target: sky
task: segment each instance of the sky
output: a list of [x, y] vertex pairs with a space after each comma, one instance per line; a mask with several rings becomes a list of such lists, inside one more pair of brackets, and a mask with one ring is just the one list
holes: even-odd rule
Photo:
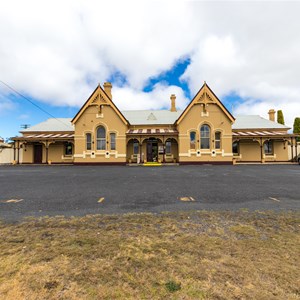
[[120, 110], [147, 109], [170, 109], [170, 94], [176, 94], [176, 107], [182, 110], [192, 99], [205, 81], [233, 115], [254, 114], [268, 118], [268, 109], [283, 110], [286, 125], [292, 127], [295, 117], [300, 117], [300, 2], [278, 1], [142, 1], [98, 1], [70, 0], [32, 1], [0, 0], [0, 81], [7, 84], [48, 113], [47, 114], [0, 82], [0, 136], [7, 138], [15, 136], [24, 124], [34, 125], [49, 118], [49, 114], [56, 117], [73, 117], [99, 83], [103, 86], [104, 81], [111, 81], [113, 100]]

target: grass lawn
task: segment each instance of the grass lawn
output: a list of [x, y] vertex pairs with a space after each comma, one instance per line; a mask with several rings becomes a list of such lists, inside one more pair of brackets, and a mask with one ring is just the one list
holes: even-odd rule
[[300, 299], [300, 212], [277, 213], [273, 212], [249, 212], [245, 210], [237, 212], [213, 212], [201, 211], [159, 214], [101, 215], [71, 218], [58, 217], [52, 218], [31, 219], [15, 224], [0, 223], [0, 299], [173, 299]]

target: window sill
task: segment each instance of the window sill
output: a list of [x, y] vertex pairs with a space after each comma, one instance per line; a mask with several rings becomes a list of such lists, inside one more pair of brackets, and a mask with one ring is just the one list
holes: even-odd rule
[[64, 155], [63, 154], [62, 159], [73, 159], [73, 155]]

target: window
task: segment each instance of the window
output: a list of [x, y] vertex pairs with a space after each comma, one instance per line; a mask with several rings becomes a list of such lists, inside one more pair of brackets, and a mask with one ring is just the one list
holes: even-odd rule
[[270, 141], [266, 141], [264, 144], [264, 153], [267, 155], [272, 155], [273, 153], [273, 142], [269, 140]]
[[210, 127], [207, 125], [202, 125], [200, 130], [201, 142], [201, 149], [210, 149]]
[[114, 133], [110, 133], [110, 149], [112, 150], [116, 150], [116, 134]]
[[72, 155], [73, 153], [73, 144], [71, 143], [66, 143], [65, 146], [65, 153], [66, 157], [68, 155]]
[[103, 126], [99, 126], [101, 127], [98, 127], [97, 132], [97, 150], [105, 150], [106, 148], [106, 137], [105, 128]]
[[166, 141], [166, 154], [171, 154], [171, 141]]
[[215, 149], [221, 149], [221, 132], [215, 132]]
[[92, 146], [92, 137], [91, 133], [87, 133], [86, 136], [86, 150], [91, 150]]
[[190, 149], [196, 149], [196, 132], [190, 132]]
[[134, 141], [133, 146], [133, 154], [138, 154], [139, 152], [139, 145], [138, 141]]
[[232, 147], [232, 151], [234, 155], [238, 155], [239, 153], [239, 144], [236, 140], [234, 143], [233, 141]]

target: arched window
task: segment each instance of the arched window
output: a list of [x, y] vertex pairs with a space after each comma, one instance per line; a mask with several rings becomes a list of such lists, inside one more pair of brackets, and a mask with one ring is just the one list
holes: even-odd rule
[[215, 132], [215, 149], [221, 149], [221, 132]]
[[205, 124], [206, 125], [202, 125], [200, 129], [201, 145], [201, 149], [210, 149], [210, 128], [209, 126]]
[[103, 126], [99, 126], [101, 127], [98, 127], [97, 132], [97, 150], [105, 150], [106, 148], [106, 135], [105, 128]]
[[87, 133], [86, 136], [86, 150], [91, 150], [92, 146], [92, 137], [91, 133]]
[[196, 132], [190, 132], [190, 149], [196, 149]]
[[114, 133], [110, 133], [110, 149], [112, 150], [116, 150], [116, 134]]
[[271, 140], [267, 141], [264, 143], [264, 151], [265, 155], [272, 155], [273, 153], [273, 141], [269, 141]]

